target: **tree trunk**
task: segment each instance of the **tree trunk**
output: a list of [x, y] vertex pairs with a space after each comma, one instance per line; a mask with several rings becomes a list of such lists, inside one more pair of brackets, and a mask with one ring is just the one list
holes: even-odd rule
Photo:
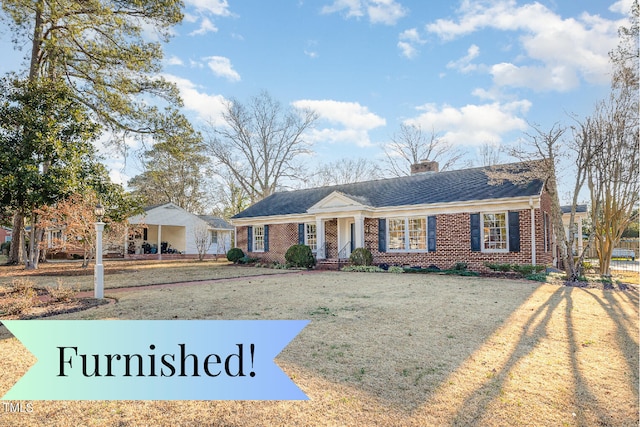
[[10, 251], [7, 263], [11, 265], [16, 265], [22, 262], [23, 253], [24, 255], [22, 244], [23, 244], [22, 237], [22, 232], [24, 224], [24, 217], [20, 212], [16, 212], [13, 217], [13, 222], [12, 241], [10, 247]]

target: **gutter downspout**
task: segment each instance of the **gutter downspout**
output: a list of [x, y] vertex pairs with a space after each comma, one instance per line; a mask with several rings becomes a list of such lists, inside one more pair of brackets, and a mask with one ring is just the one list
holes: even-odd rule
[[534, 198], [530, 197], [529, 202], [530, 207], [531, 223], [531, 261], [532, 265], [536, 265], [536, 244], [535, 221], [535, 211], [533, 203], [533, 199]]

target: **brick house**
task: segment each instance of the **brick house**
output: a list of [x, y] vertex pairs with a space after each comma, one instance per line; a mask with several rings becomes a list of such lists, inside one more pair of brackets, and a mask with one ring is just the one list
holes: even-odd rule
[[[494, 184], [489, 177], [490, 167], [438, 172], [437, 162], [423, 162], [412, 167], [411, 176], [275, 193], [234, 216], [231, 221], [235, 227], [236, 245], [249, 255], [265, 262], [284, 262], [284, 254], [292, 244], [303, 243], [311, 247], [319, 264], [328, 264], [347, 259], [355, 248], [364, 247], [371, 250], [375, 264], [379, 264], [449, 268], [458, 262], [465, 262], [471, 270], [486, 271], [485, 262], [552, 265], [553, 261], [553, 242], [550, 218], [551, 203], [541, 180], [533, 179], [523, 184], [506, 181]], [[502, 165], [511, 171], [537, 167], [535, 163]]]

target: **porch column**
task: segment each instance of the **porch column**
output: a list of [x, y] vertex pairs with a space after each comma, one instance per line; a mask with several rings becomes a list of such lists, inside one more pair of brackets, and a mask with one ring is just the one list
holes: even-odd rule
[[124, 238], [124, 245], [123, 258], [128, 258], [128, 227], [125, 227]]
[[162, 225], [159, 224], [158, 227], [157, 248], [158, 260], [162, 260], [161, 245], [161, 237]]
[[578, 255], [582, 254], [583, 249], [582, 228], [582, 217], [578, 217], [577, 222], [577, 231], [576, 235], [578, 250]]
[[355, 242], [354, 248], [364, 248], [364, 215], [357, 215], [354, 217], [355, 225]]
[[533, 207], [530, 209], [531, 221], [531, 263], [532, 265], [536, 265], [536, 244], [535, 221], [535, 210]]
[[317, 250], [316, 255], [316, 259], [326, 259], [326, 245], [324, 224], [324, 220], [321, 218], [316, 218]]

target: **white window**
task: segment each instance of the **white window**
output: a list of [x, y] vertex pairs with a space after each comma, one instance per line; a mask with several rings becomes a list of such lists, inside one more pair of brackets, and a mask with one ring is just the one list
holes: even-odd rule
[[218, 234], [217, 230], [210, 230], [210, 240], [211, 244], [217, 244], [218, 242]]
[[388, 221], [388, 251], [427, 251], [427, 222], [426, 217], [411, 217], [409, 218], [390, 218]]
[[390, 251], [397, 250], [405, 250], [405, 218], [390, 218], [388, 221], [388, 232], [389, 236], [388, 241], [388, 248]]
[[483, 251], [490, 252], [505, 252], [508, 250], [507, 221], [507, 213], [484, 213], [482, 217], [483, 241]]
[[253, 229], [253, 251], [256, 252], [263, 252], [264, 250], [264, 226], [254, 226]]
[[305, 244], [310, 247], [313, 252], [317, 252], [317, 236], [316, 223], [310, 224], [305, 224]]

